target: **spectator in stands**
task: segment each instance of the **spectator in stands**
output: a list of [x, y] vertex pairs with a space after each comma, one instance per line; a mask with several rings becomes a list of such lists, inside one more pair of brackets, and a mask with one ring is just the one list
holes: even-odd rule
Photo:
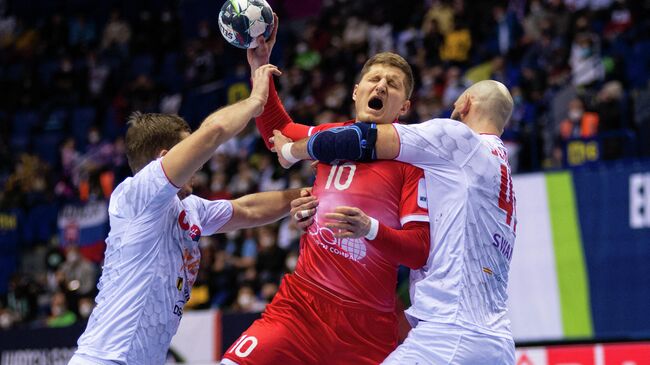
[[47, 326], [52, 328], [57, 327], [65, 327], [69, 326], [73, 324], [77, 321], [77, 317], [75, 313], [70, 310], [67, 303], [66, 296], [61, 292], [55, 292], [52, 297], [50, 307], [50, 314], [46, 322]]
[[463, 20], [463, 19], [457, 16], [454, 20], [452, 30], [445, 34], [444, 43], [440, 51], [440, 57], [443, 62], [446, 62], [459, 65], [464, 65], [469, 60], [471, 45], [472, 47], [472, 37], [470, 32]]
[[279, 282], [282, 276], [286, 253], [286, 252], [277, 246], [277, 234], [274, 228], [268, 226], [257, 228], [257, 233], [259, 245], [258, 253], [256, 263], [256, 268], [258, 281], [263, 282]]
[[611, 160], [623, 157], [626, 146], [626, 142], [629, 142], [629, 136], [630, 130], [628, 125], [624, 124], [623, 110], [625, 106], [623, 86], [619, 81], [611, 81], [603, 85], [596, 97], [595, 111], [597, 112], [599, 123], [599, 132], [601, 135], [601, 155], [604, 160]]
[[59, 280], [60, 287], [77, 300], [82, 297], [89, 296], [94, 297], [95, 285], [97, 278], [97, 268], [88, 260], [82, 256], [77, 246], [72, 245], [68, 247], [65, 257], [65, 260], [60, 267], [57, 275]]
[[437, 20], [433, 18], [426, 17], [422, 25], [421, 30], [423, 39], [422, 40], [422, 46], [418, 51], [424, 53], [425, 64], [428, 66], [437, 66], [440, 62], [440, 50], [444, 41], [444, 37], [440, 30]]
[[15, 316], [13, 314], [9, 309], [5, 308], [3, 308], [0, 304], [0, 330], [7, 330], [11, 328], [16, 320]]
[[434, 20], [442, 35], [445, 35], [453, 30], [454, 24], [454, 9], [450, 5], [450, 1], [446, 0], [434, 0], [428, 11], [425, 16], [424, 21], [425, 24], [431, 24], [431, 20]]
[[87, 320], [89, 317], [95, 305], [94, 299], [90, 297], [80, 297], [77, 305], [79, 316], [79, 318], [83, 320]]
[[561, 122], [559, 134], [561, 139], [564, 141], [574, 138], [593, 138], [598, 132], [599, 117], [597, 113], [585, 111], [584, 102], [579, 98], [575, 98], [570, 102], [567, 116], [568, 117]]
[[97, 36], [94, 21], [90, 20], [83, 14], [79, 14], [70, 21], [69, 32], [69, 37], [68, 44], [79, 53], [87, 49], [95, 43]]
[[570, 64], [572, 68], [573, 84], [577, 87], [589, 85], [595, 82], [600, 81], [604, 78], [604, 66], [600, 54], [599, 41], [595, 35], [591, 33], [582, 33], [577, 35], [571, 47]]
[[80, 91], [83, 90], [82, 85], [86, 85], [83, 81], [84, 75], [80, 75], [74, 68], [72, 59], [68, 56], [65, 56], [60, 59], [58, 68], [54, 73], [52, 79], [52, 87], [50, 97], [55, 103], [66, 105], [79, 101], [80, 95]]
[[263, 311], [265, 307], [265, 303], [257, 297], [254, 290], [252, 286], [244, 285], [239, 289], [235, 306], [236, 310], [243, 313], [252, 313], [259, 312]]
[[116, 50], [120, 55], [125, 56], [128, 54], [129, 50], [128, 48], [131, 37], [131, 28], [129, 24], [121, 18], [119, 10], [113, 10], [110, 15], [110, 19], [104, 29], [101, 44], [101, 48], [104, 50]]
[[211, 302], [211, 306], [215, 308], [222, 308], [226, 307], [232, 303], [234, 299], [236, 289], [233, 284], [236, 282], [236, 269], [228, 259], [227, 252], [221, 249], [215, 252], [214, 260], [209, 270], [209, 287]]

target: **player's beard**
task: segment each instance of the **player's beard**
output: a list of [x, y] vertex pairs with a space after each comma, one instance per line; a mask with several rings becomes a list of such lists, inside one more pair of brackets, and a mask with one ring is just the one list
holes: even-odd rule
[[455, 110], [452, 113], [450, 118], [454, 120], [460, 121], [462, 122], [461, 116], [460, 113]]

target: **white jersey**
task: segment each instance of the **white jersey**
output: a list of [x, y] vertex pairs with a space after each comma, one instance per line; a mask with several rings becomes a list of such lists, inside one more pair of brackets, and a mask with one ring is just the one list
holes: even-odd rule
[[198, 240], [202, 234], [211, 235], [232, 218], [232, 204], [227, 201], [210, 201], [191, 196], [181, 201], [176, 195], [179, 189], [170, 183], [164, 172], [160, 159], [150, 163], [133, 177], [122, 182], [112, 194], [109, 205], [110, 227], [102, 275], [98, 285], [99, 293], [96, 299], [97, 306], [91, 314], [86, 330], [79, 339], [77, 353], [98, 363], [163, 364], [172, 338], [178, 327], [185, 303], [189, 300], [191, 288], [197, 276], [200, 258]]
[[412, 305], [407, 311], [408, 315], [424, 321], [455, 324], [481, 333], [511, 338], [510, 322], [506, 315], [507, 285], [509, 268], [515, 237], [516, 219], [515, 200], [505, 146], [497, 136], [477, 134], [464, 124], [450, 119], [435, 119], [416, 125], [395, 125], [401, 144], [400, 153], [397, 160], [413, 164], [424, 169], [431, 226], [431, 245], [429, 259], [423, 268], [411, 272], [410, 290]]

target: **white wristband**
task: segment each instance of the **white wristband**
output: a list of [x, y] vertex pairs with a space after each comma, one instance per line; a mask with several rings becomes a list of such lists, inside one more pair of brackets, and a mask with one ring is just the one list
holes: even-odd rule
[[301, 160], [297, 158], [292, 155], [291, 150], [293, 143], [285, 143], [287, 144], [283, 145], [280, 152], [284, 159], [293, 164], [300, 161]]
[[378, 233], [379, 226], [379, 222], [375, 219], [371, 217], [369, 217], [370, 221], [370, 228], [369, 232], [364, 237], [368, 240], [374, 240], [376, 237]]

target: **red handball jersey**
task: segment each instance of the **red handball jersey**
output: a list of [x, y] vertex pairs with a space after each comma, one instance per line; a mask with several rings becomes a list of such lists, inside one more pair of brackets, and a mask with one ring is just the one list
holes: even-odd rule
[[[423, 171], [411, 165], [395, 161], [377, 161], [370, 163], [346, 162], [334, 165], [318, 164], [316, 179], [311, 193], [319, 198], [319, 205], [315, 221], [301, 238], [301, 249], [295, 273], [302, 278], [344, 299], [363, 304], [380, 311], [391, 312], [395, 307], [398, 263], [373, 246], [380, 237], [369, 243], [365, 238], [351, 239], [335, 239], [333, 232], [325, 226], [326, 222], [324, 215], [339, 206], [357, 207], [386, 226], [397, 230], [409, 221], [429, 222]], [[293, 123], [284, 110], [273, 86], [264, 113], [255, 121], [266, 143], [273, 129], [279, 129], [287, 136], [295, 140], [307, 137], [321, 130], [351, 124], [355, 122], [331, 123], [310, 127]]]

